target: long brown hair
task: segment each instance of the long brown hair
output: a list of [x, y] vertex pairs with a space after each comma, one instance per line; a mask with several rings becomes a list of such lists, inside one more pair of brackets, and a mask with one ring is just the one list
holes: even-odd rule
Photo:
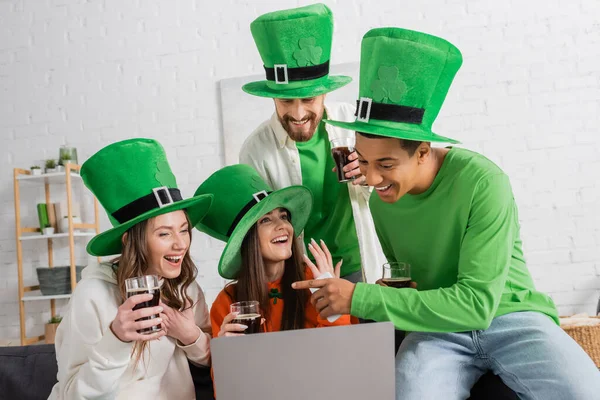
[[[235, 301], [258, 300], [260, 305], [262, 315], [268, 322], [270, 317], [270, 300], [268, 290], [268, 283], [263, 258], [261, 253], [257, 225], [256, 223], [247, 233], [241, 246], [242, 266], [236, 282], [226, 287], [226, 293]], [[300, 291], [290, 288], [293, 282], [304, 280], [304, 263], [302, 259], [303, 252], [299, 239], [294, 238], [292, 245], [292, 256], [285, 261], [284, 273], [281, 279], [281, 289], [284, 305], [281, 326], [281, 330], [291, 330], [304, 328], [305, 316], [305, 306], [308, 298], [306, 291]]]
[[[125, 283], [126, 279], [139, 276], [145, 275], [148, 268], [148, 259], [149, 253], [147, 239], [147, 230], [152, 218], [138, 223], [129, 229], [123, 239], [123, 246], [121, 256], [111, 262], [117, 266], [116, 273], [117, 286], [124, 302], [127, 297]], [[186, 291], [196, 278], [197, 270], [190, 256], [188, 250], [183, 257], [180, 276], [172, 279], [163, 278], [161, 289], [161, 300], [168, 306], [181, 311], [185, 309], [193, 306], [193, 301]], [[132, 353], [137, 363], [142, 356], [148, 342], [139, 340], [134, 346]], [[184, 211], [189, 230], [190, 244], [192, 239], [190, 222], [186, 212]]]

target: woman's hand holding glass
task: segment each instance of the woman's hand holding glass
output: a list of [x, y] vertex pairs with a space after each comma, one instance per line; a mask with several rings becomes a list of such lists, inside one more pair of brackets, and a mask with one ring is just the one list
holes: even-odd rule
[[117, 338], [123, 342], [155, 340], [158, 339], [166, 334], [163, 330], [149, 334], [143, 334], [137, 332], [146, 328], [158, 325], [163, 321], [159, 318], [155, 318], [143, 320], [143, 319], [162, 312], [162, 307], [149, 307], [132, 310], [136, 305], [150, 301], [154, 296], [150, 294], [142, 294], [132, 296], [126, 299], [124, 303], [119, 306], [116, 317], [111, 323], [110, 328]]

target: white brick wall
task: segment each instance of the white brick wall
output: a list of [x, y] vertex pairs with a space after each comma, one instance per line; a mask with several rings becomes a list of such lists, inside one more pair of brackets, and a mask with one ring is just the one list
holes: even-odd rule
[[[0, 0], [0, 269], [0, 338], [17, 338], [18, 331], [12, 176], [12, 167], [26, 168], [42, 159], [56, 156], [59, 145], [67, 143], [77, 146], [81, 161], [109, 142], [137, 136], [156, 138], [164, 144], [184, 195], [190, 196], [201, 181], [223, 164], [217, 80], [261, 72], [261, 64], [247, 26], [257, 15], [274, 9], [305, 5], [308, 1], [254, 1], [94, 0]], [[600, 141], [597, 127], [600, 120], [600, 23], [600, 3], [596, 0], [573, 0], [566, 8], [560, 0], [505, 1], [429, 0], [420, 2], [327, 0], [336, 17], [333, 63], [357, 61], [361, 36], [370, 28], [381, 26], [401, 26], [441, 35], [457, 45], [466, 59], [437, 123], [437, 132], [462, 139], [465, 146], [484, 153], [510, 173], [519, 207], [526, 253], [537, 286], [553, 295], [562, 315], [580, 311], [593, 312], [600, 290]], [[192, 252], [200, 268], [201, 282], [211, 300], [223, 284], [215, 269], [222, 245], [196, 233]], [[34, 267], [45, 265], [45, 250], [28, 243], [25, 247], [26, 281], [36, 281]], [[31, 334], [40, 333], [48, 314], [46, 304], [30, 304], [27, 322]], [[43, 192], [32, 190], [24, 204], [24, 220], [35, 221], [34, 203], [43, 199]], [[67, 261], [64, 248], [57, 253], [58, 263]], [[109, 225], [103, 216], [102, 227]], [[84, 252], [77, 254], [85, 262]]]

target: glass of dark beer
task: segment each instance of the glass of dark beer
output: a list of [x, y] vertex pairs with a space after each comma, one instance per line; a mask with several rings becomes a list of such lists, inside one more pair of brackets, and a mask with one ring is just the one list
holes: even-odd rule
[[[151, 300], [137, 304], [133, 309], [134, 310], [150, 307], [155, 307], [159, 305], [160, 295], [160, 290], [158, 278], [156, 275], [146, 275], [143, 276], [131, 278], [125, 280], [127, 298], [135, 295], [144, 294], [149, 294], [153, 295]], [[161, 331], [161, 324], [136, 331], [141, 334], [149, 334]], [[158, 314], [157, 314], [141, 318], [135, 321], [148, 320], [158, 318]]]
[[242, 302], [237, 302], [230, 305], [230, 312], [234, 312], [238, 313], [237, 317], [231, 322], [235, 324], [242, 324], [248, 327], [244, 333], [249, 334], [259, 333], [261, 325], [261, 316], [258, 301], [240, 301]]
[[385, 263], [383, 266], [383, 274], [382, 281], [385, 285], [396, 288], [406, 288], [410, 287], [411, 279], [410, 264], [403, 262], [394, 262], [390, 263]]
[[355, 143], [355, 139], [351, 137], [345, 137], [331, 140], [330, 142], [332, 155], [334, 159], [336, 166], [338, 181], [341, 183], [347, 182], [353, 180], [353, 178], [347, 178], [343, 169], [350, 161], [348, 158], [351, 153], [355, 151], [354, 149]]

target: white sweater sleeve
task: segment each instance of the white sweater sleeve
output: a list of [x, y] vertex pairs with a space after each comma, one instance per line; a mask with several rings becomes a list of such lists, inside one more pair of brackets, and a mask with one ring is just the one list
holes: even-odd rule
[[209, 366], [211, 362], [210, 357], [211, 324], [208, 307], [203, 292], [197, 282], [193, 282], [188, 289], [191, 296], [196, 304], [194, 307], [194, 316], [196, 324], [201, 332], [196, 342], [186, 346], [182, 346], [177, 340], [177, 346], [185, 352], [188, 359], [193, 363], [197, 365]]
[[118, 393], [120, 380], [130, 363], [133, 344], [121, 342], [110, 330], [109, 325], [116, 315], [117, 306], [116, 291], [106, 282], [94, 279], [80, 281], [70, 301], [68, 312], [57, 333], [56, 345], [59, 370], [58, 399], [98, 399], [115, 398]]

